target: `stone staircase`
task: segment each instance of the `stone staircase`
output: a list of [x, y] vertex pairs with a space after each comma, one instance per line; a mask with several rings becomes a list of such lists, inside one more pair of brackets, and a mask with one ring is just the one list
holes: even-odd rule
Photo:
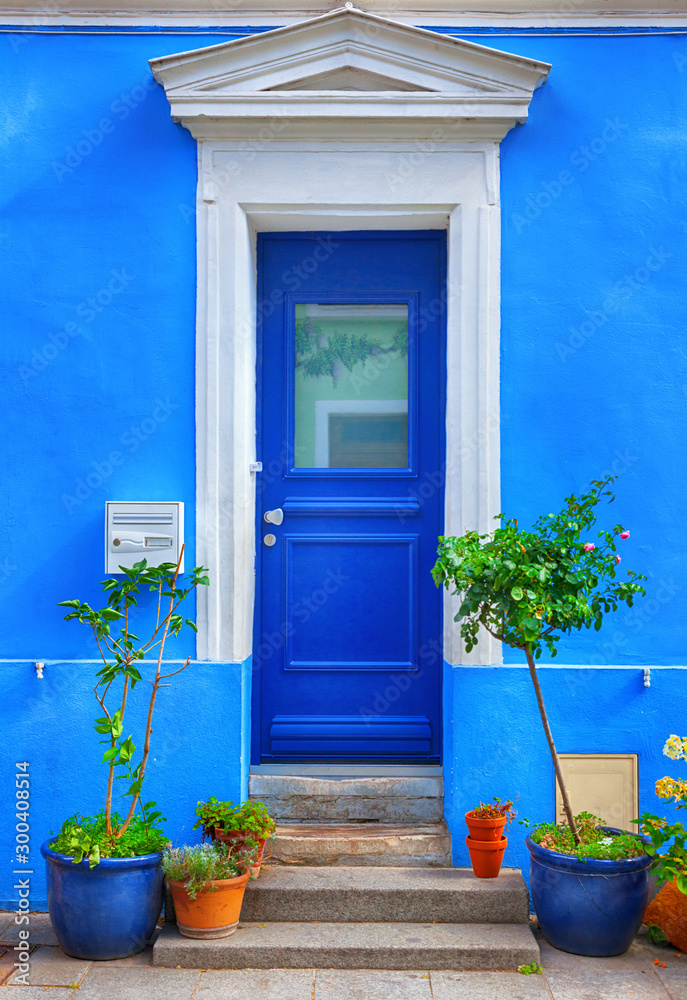
[[430, 866], [451, 867], [451, 848], [449, 832], [443, 820], [443, 779], [439, 777], [383, 777], [347, 776], [308, 777], [259, 774], [250, 777], [250, 798], [263, 800], [277, 823], [276, 838], [272, 846], [272, 859], [280, 863], [294, 865]]
[[246, 890], [239, 929], [230, 937], [216, 940], [197, 940], [181, 937], [175, 925], [166, 923], [152, 950], [154, 966], [213, 969], [228, 968], [314, 968], [414, 970], [512, 970], [525, 963], [539, 961], [539, 947], [529, 927], [528, 893], [520, 872], [505, 869], [496, 880], [477, 880], [468, 869], [335, 867], [289, 868], [277, 866], [267, 868]]
[[258, 879], [247, 885], [239, 929], [227, 939], [197, 940], [181, 937], [169, 914], [152, 952], [154, 966], [214, 969], [318, 968], [402, 970], [506, 970], [539, 960], [539, 947], [530, 929], [528, 892], [520, 871], [505, 868], [496, 880], [476, 880], [471, 870], [451, 868], [450, 836], [443, 820], [443, 791], [440, 777], [303, 777], [259, 774], [251, 778], [251, 797], [263, 799], [279, 823], [272, 857]]

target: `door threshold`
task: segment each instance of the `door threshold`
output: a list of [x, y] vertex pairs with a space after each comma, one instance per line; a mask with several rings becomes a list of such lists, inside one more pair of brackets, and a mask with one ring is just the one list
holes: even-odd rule
[[395, 765], [373, 764], [369, 765], [351, 764], [315, 764], [293, 763], [291, 764], [272, 764], [250, 765], [250, 774], [261, 775], [277, 775], [327, 777], [349, 777], [358, 776], [381, 777], [443, 777], [443, 767], [439, 765], [421, 765], [403, 764]]

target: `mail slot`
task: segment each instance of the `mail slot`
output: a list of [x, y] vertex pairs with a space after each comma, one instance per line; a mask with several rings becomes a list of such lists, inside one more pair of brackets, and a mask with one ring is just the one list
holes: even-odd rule
[[105, 559], [105, 571], [110, 574], [119, 574], [123, 572], [122, 567], [129, 568], [144, 558], [150, 567], [169, 562], [177, 562], [183, 541], [184, 529], [183, 518], [184, 506], [183, 502], [119, 502], [111, 501], [106, 503]]

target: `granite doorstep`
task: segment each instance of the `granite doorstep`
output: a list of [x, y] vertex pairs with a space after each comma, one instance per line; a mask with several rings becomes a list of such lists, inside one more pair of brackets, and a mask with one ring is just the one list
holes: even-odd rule
[[243, 922], [292, 921], [296, 915], [301, 921], [353, 922], [378, 922], [507, 923], [529, 924], [529, 897], [525, 883], [519, 871], [506, 869], [494, 880], [479, 880], [469, 869], [410, 867], [336, 867], [269, 867], [263, 871], [260, 878], [247, 886], [242, 912]]
[[451, 969], [459, 968], [512, 970], [525, 962], [539, 961], [539, 947], [529, 928], [523, 925], [468, 924], [322, 923], [283, 923], [242, 924], [234, 935], [223, 939], [200, 941], [182, 937], [176, 928], [164, 928], [154, 948], [153, 957], [156, 966], [213, 969], [232, 968], [350, 968], [413, 970], [418, 968]]

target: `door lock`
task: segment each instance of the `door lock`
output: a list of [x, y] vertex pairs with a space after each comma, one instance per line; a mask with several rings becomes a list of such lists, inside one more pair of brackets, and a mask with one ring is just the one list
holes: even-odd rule
[[283, 510], [280, 508], [264, 512], [264, 521], [277, 525], [281, 525], [284, 518]]
[[275, 534], [269, 533], [264, 536], [263, 540], [265, 545], [269, 547], [274, 546], [277, 540]]

